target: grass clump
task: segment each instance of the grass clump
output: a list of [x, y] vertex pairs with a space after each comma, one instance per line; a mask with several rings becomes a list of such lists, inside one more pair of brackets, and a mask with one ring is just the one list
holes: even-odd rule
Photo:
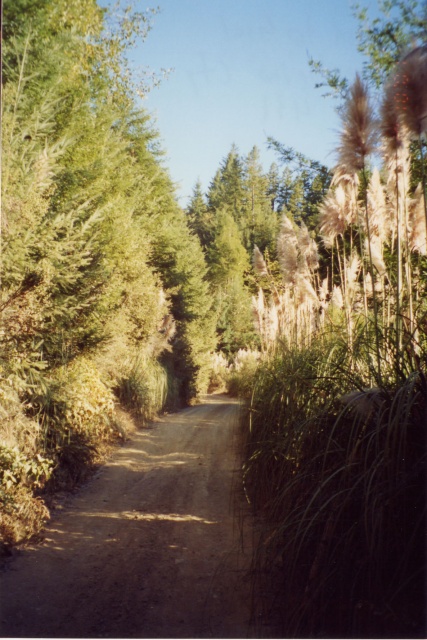
[[256, 372], [260, 356], [260, 352], [249, 349], [239, 349], [235, 355], [230, 366], [227, 382], [227, 390], [230, 395], [235, 396], [239, 396], [243, 398], [248, 398], [251, 396], [255, 373]]
[[[395, 119], [382, 127], [384, 164], [382, 173], [370, 170], [368, 156], [375, 151], [379, 132], [365, 84], [357, 77], [342, 111], [343, 126], [338, 154], [339, 162], [319, 213], [322, 260], [307, 229], [284, 214], [277, 244], [281, 283], [260, 254], [253, 257], [260, 288], [252, 304], [262, 346], [262, 357], [253, 379], [252, 393], [242, 392], [249, 402], [242, 422], [246, 438], [244, 472], [245, 492], [261, 521], [259, 541], [254, 557], [254, 576], [258, 579], [266, 616], [276, 608], [282, 616], [284, 637], [425, 637], [426, 535], [426, 428], [427, 424], [426, 267], [425, 181], [413, 186], [409, 159], [411, 136], [394, 89], [403, 79], [404, 58], [387, 92], [387, 116]], [[411, 60], [421, 56], [424, 64], [425, 52], [423, 47]]]
[[427, 413], [427, 388], [425, 374], [415, 372], [402, 384], [352, 392], [339, 396], [336, 390], [352, 386], [354, 379], [343, 377], [334, 360], [343, 360], [336, 351], [325, 364], [320, 347], [306, 352], [285, 349], [259, 368], [254, 391], [246, 416], [247, 436], [244, 476], [247, 496], [257, 512], [263, 515], [260, 542], [254, 557], [254, 569], [264, 591], [273, 589], [264, 613], [271, 610], [272, 602], [280, 603], [284, 632], [290, 637], [423, 637], [424, 623], [426, 474], [425, 429]]
[[140, 416], [145, 421], [152, 419], [169, 404], [170, 406], [176, 403], [176, 390], [172, 380], [166, 369], [160, 363], [147, 358], [139, 357], [125, 367], [117, 383], [116, 392], [123, 406]]

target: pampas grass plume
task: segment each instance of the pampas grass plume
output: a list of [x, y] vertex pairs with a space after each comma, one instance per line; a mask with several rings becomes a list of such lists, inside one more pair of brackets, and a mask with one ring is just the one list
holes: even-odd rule
[[427, 255], [427, 246], [426, 229], [424, 207], [422, 186], [420, 183], [415, 192], [414, 196], [409, 205], [409, 225], [410, 229], [409, 240], [411, 250], [419, 253], [423, 255]]
[[347, 222], [345, 214], [345, 194], [344, 189], [340, 184], [334, 191], [330, 191], [326, 196], [319, 208], [319, 216], [320, 232], [325, 246], [332, 246], [334, 241], [337, 236], [343, 236], [347, 226]]
[[374, 168], [369, 185], [367, 195], [368, 211], [370, 230], [371, 234], [378, 237], [383, 241], [385, 240], [389, 233], [389, 221], [386, 214], [386, 205], [385, 194], [378, 169]]
[[282, 216], [282, 221], [277, 242], [277, 250], [278, 260], [281, 268], [282, 276], [287, 283], [294, 282], [296, 273], [298, 269], [298, 258], [297, 237], [293, 226], [286, 214]]
[[409, 53], [399, 62], [394, 78], [391, 91], [393, 98], [396, 111], [403, 124], [411, 134], [417, 137], [427, 130], [427, 44], [414, 49]]
[[343, 130], [341, 134], [341, 143], [338, 148], [339, 162], [350, 174], [355, 174], [365, 166], [365, 160], [375, 149], [377, 139], [376, 122], [370, 102], [366, 85], [365, 85], [357, 74], [354, 82], [350, 89], [349, 95], [342, 116]]
[[257, 245], [254, 245], [253, 258], [253, 266], [255, 271], [258, 276], [267, 276], [268, 274], [267, 266], [262, 254]]
[[310, 237], [308, 229], [304, 222], [303, 221], [298, 229], [298, 244], [300, 252], [310, 272], [314, 272], [319, 266], [319, 257], [316, 243], [314, 239]]
[[333, 288], [331, 298], [331, 305], [339, 309], [342, 309], [344, 305], [342, 291], [341, 287], [337, 285], [334, 285]]

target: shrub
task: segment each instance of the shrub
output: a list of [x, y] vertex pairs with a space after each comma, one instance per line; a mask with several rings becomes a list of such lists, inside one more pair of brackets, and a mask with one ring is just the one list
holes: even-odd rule
[[17, 447], [11, 448], [0, 445], [0, 533], [3, 543], [14, 544], [37, 533], [48, 516], [48, 512], [42, 501], [32, 495], [35, 489], [42, 487], [51, 474], [52, 468], [52, 461], [38, 454], [32, 459], [26, 457]]
[[83, 357], [75, 360], [70, 364], [59, 367], [47, 376], [45, 386], [30, 397], [31, 414], [39, 421], [41, 428], [40, 436], [43, 449], [55, 460], [55, 469], [49, 484], [50, 489], [73, 485], [84, 478], [90, 466], [99, 461], [104, 445], [124, 436], [114, 417], [114, 395], [101, 379], [99, 372], [91, 361]]
[[208, 392], [211, 393], [215, 391], [220, 392], [226, 391], [227, 387], [227, 382], [229, 375], [229, 367], [227, 359], [223, 352], [214, 352], [211, 356], [211, 362], [209, 374], [209, 381]]
[[156, 414], [164, 408], [168, 400], [168, 396], [173, 395], [173, 388], [170, 384], [169, 377], [166, 369], [157, 362], [144, 357], [137, 357], [123, 374], [118, 382], [117, 391], [119, 397], [124, 406], [135, 412], [142, 417], [144, 421], [152, 419]]
[[261, 355], [258, 351], [240, 349], [235, 355], [232, 363], [230, 367], [227, 383], [227, 389], [231, 396], [239, 396], [243, 398], [249, 398], [251, 394], [255, 375]]

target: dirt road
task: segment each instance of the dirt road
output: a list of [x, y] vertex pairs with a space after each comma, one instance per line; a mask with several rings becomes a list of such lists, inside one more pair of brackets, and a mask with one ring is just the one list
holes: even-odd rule
[[147, 429], [139, 431], [122, 447], [89, 483], [70, 499], [63, 511], [55, 512], [46, 530], [44, 543], [20, 550], [1, 571], [0, 634], [8, 637], [217, 638], [242, 638], [251, 636], [249, 625], [250, 586], [246, 574], [251, 550], [241, 553], [239, 529], [233, 516], [232, 484], [238, 476], [234, 444], [238, 402], [223, 396], [208, 396], [202, 404], [162, 418]]

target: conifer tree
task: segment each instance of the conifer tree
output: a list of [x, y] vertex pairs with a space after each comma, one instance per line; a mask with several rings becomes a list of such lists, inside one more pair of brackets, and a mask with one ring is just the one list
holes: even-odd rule
[[190, 229], [196, 233], [201, 243], [202, 247], [206, 248], [211, 242], [213, 238], [213, 233], [212, 210], [209, 210], [202, 192], [200, 180], [195, 185], [193, 192], [187, 211]]

